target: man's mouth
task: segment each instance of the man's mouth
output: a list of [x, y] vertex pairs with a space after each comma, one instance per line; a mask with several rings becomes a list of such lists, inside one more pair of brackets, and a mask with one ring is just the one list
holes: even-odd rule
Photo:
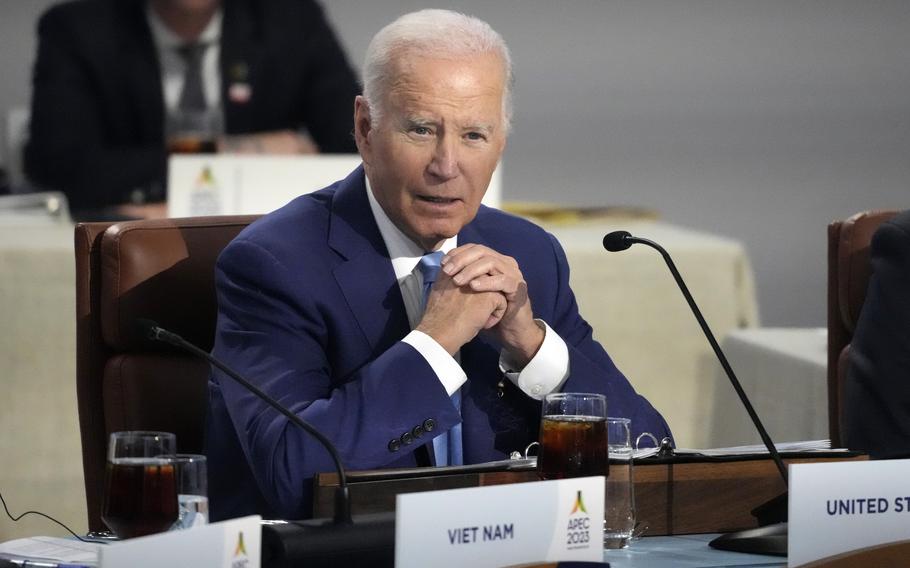
[[417, 195], [418, 199], [429, 203], [440, 204], [444, 205], [453, 203], [459, 200], [455, 198], [448, 198], [436, 196], [424, 195]]

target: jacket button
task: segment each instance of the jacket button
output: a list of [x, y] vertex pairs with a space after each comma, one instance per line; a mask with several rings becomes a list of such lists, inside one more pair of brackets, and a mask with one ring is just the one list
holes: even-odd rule
[[418, 438], [421, 437], [424, 432], [424, 427], [421, 425], [417, 425], [412, 429], [411, 433], [414, 438]]
[[435, 430], [436, 422], [433, 418], [429, 418], [424, 421], [422, 425], [425, 432], [431, 432]]
[[399, 451], [401, 442], [397, 438], [395, 439], [391, 439], [388, 444], [388, 447], [389, 451], [394, 452]]
[[410, 432], [405, 432], [401, 435], [400, 440], [401, 444], [406, 445], [410, 445], [413, 441], [413, 437]]

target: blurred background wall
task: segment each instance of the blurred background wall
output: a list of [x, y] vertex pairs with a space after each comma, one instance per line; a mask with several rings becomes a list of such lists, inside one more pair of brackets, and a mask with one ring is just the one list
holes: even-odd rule
[[[905, 0], [645, 0], [627, 1], [605, 0], [454, 0], [450, 2], [394, 0], [326, 0], [324, 4], [353, 62], [359, 66], [371, 34], [399, 14], [423, 7], [449, 7], [482, 17], [502, 33], [513, 50], [517, 80], [514, 130], [503, 164], [504, 199], [586, 205], [630, 205], [654, 208], [669, 222], [732, 237], [745, 243], [755, 268], [763, 324], [770, 326], [821, 326], [825, 323], [826, 226], [829, 221], [867, 208], [910, 207], [910, 3]], [[47, 0], [0, 0], [0, 117], [16, 106], [28, 105], [37, 16], [53, 2]]]

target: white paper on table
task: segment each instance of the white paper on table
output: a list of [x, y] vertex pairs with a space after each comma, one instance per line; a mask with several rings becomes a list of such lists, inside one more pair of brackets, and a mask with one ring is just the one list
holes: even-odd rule
[[98, 561], [98, 549], [103, 545], [98, 543], [86, 542], [65, 538], [39, 536], [8, 541], [0, 544], [0, 557], [35, 560], [56, 563], [79, 564], [89, 566], [96, 566]]

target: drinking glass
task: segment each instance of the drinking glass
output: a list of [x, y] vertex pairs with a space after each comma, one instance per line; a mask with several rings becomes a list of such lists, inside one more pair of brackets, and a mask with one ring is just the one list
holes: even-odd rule
[[166, 125], [167, 150], [172, 153], [188, 154], [213, 153], [217, 150], [215, 139], [223, 132], [223, 127], [220, 109], [191, 110], [181, 109], [174, 109], [169, 115]]
[[169, 529], [178, 518], [178, 508], [173, 457], [176, 451], [176, 437], [173, 433], [146, 431], [125, 431], [112, 433], [109, 441], [102, 515], [103, 522], [119, 537], [124, 539], [148, 535]]
[[602, 475], [609, 476], [606, 417], [606, 399], [602, 394], [579, 393], [550, 393], [543, 402], [540, 432], [540, 446], [538, 458], [538, 476], [542, 479], [556, 479]]
[[630, 435], [630, 419], [608, 417], [606, 421], [611, 476], [606, 480], [605, 496], [604, 548], [626, 548], [632, 538], [636, 520], [633, 475], [633, 452]]
[[179, 517], [174, 526], [175, 529], [184, 529], [208, 524], [208, 518], [207, 475], [206, 456], [196, 454], [177, 454], [174, 459], [179, 510]]

